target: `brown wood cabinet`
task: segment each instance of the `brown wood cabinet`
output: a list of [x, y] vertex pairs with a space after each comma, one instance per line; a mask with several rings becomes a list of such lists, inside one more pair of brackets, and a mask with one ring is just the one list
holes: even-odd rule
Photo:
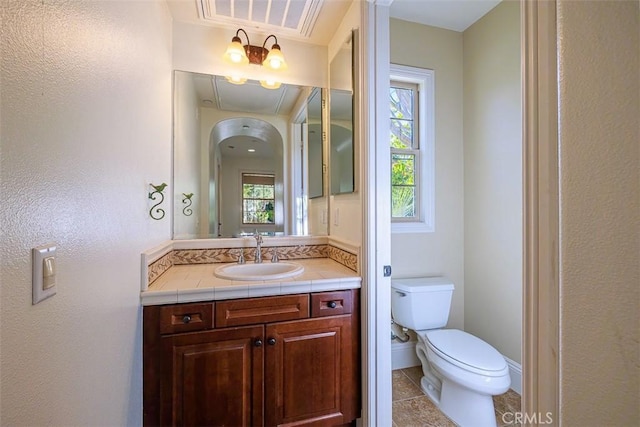
[[144, 425], [149, 426], [332, 426], [348, 424], [360, 416], [360, 355], [359, 290], [343, 291], [243, 299], [191, 304], [178, 304], [145, 307], [143, 324], [144, 394]]

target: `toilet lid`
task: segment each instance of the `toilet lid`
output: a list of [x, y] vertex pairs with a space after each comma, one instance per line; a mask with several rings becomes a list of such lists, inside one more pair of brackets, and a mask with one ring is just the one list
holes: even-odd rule
[[486, 371], [503, 371], [506, 367], [506, 362], [504, 358], [497, 350], [487, 343], [476, 337], [463, 331], [454, 329], [443, 329], [430, 331], [425, 334], [428, 341], [433, 348], [437, 350], [446, 357], [463, 365]]

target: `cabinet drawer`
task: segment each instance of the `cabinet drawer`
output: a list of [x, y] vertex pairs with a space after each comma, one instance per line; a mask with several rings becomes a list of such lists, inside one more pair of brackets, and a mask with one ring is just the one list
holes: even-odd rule
[[189, 304], [166, 306], [160, 307], [160, 330], [161, 334], [170, 334], [174, 333], [196, 331], [213, 328], [213, 303], [204, 303], [202, 304]]
[[216, 308], [215, 325], [217, 328], [221, 327], [236, 326], [301, 319], [309, 317], [309, 298], [308, 294], [303, 294], [299, 295], [294, 295], [254, 298], [216, 302]]
[[316, 293], [311, 295], [311, 317], [317, 317], [332, 316], [337, 315], [348, 314], [352, 312], [352, 293], [349, 289], [344, 291], [340, 291]]

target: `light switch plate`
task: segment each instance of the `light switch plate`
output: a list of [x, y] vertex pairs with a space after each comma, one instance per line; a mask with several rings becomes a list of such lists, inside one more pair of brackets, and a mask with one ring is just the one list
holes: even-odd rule
[[[34, 305], [45, 299], [55, 295], [57, 291], [56, 282], [56, 275], [57, 271], [56, 262], [56, 244], [50, 244], [37, 247], [32, 249], [32, 304]], [[45, 281], [45, 271], [47, 276]]]

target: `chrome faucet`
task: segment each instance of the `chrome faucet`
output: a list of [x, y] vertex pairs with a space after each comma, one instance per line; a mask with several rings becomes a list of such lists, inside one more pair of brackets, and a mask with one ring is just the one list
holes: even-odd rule
[[257, 229], [255, 233], [253, 236], [256, 240], [256, 244], [257, 244], [256, 248], [255, 257], [255, 263], [262, 263], [262, 259], [261, 246], [263, 242], [262, 236], [258, 233]]

